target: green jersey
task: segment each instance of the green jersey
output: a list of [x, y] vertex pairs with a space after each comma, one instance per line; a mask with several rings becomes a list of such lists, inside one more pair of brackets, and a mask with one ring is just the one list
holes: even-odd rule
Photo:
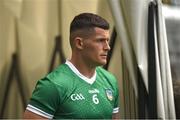
[[67, 64], [62, 64], [56, 69], [44, 78], [38, 81], [34, 91], [28, 105], [26, 109], [32, 112], [50, 119], [55, 118], [53, 119], [60, 118], [64, 119], [75, 118], [81, 118], [92, 119], [90, 118], [111, 119], [112, 117], [112, 113], [115, 113], [119, 111], [118, 104], [118, 95], [119, 97], [118, 91], [117, 82], [114, 76], [102, 68], [97, 66], [93, 83], [89, 83], [85, 80], [81, 78], [84, 78], [76, 73], [78, 72], [74, 70], [71, 66]]

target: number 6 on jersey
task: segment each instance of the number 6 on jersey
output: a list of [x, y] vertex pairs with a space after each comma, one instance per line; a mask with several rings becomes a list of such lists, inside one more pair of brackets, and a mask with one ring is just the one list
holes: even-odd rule
[[99, 99], [97, 98], [97, 94], [94, 94], [92, 97], [93, 102], [96, 104], [100, 103], [99, 102]]

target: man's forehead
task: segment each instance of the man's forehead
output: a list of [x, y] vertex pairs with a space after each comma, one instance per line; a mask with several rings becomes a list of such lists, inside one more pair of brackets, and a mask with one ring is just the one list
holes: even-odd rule
[[96, 27], [94, 28], [95, 32], [102, 32], [109, 33], [109, 29], [107, 29], [107, 30], [102, 28]]
[[110, 32], [111, 31], [100, 28], [97, 28], [96, 26], [95, 30], [95, 34], [96, 32], [97, 37], [109, 37]]

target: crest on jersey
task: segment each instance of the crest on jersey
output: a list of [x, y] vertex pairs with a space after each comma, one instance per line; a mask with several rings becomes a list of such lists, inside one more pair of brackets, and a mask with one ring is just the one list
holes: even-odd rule
[[113, 100], [113, 93], [111, 89], [106, 89], [106, 94], [108, 99], [111, 101]]

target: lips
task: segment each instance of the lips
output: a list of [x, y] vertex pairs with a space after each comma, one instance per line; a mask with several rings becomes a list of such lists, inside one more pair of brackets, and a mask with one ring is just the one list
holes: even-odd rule
[[107, 55], [105, 54], [103, 55], [101, 55], [101, 57], [106, 59], [107, 57]]
[[100, 56], [107, 57], [107, 55], [106, 55], [102, 55]]
[[107, 56], [107, 54], [101, 54], [101, 56]]

